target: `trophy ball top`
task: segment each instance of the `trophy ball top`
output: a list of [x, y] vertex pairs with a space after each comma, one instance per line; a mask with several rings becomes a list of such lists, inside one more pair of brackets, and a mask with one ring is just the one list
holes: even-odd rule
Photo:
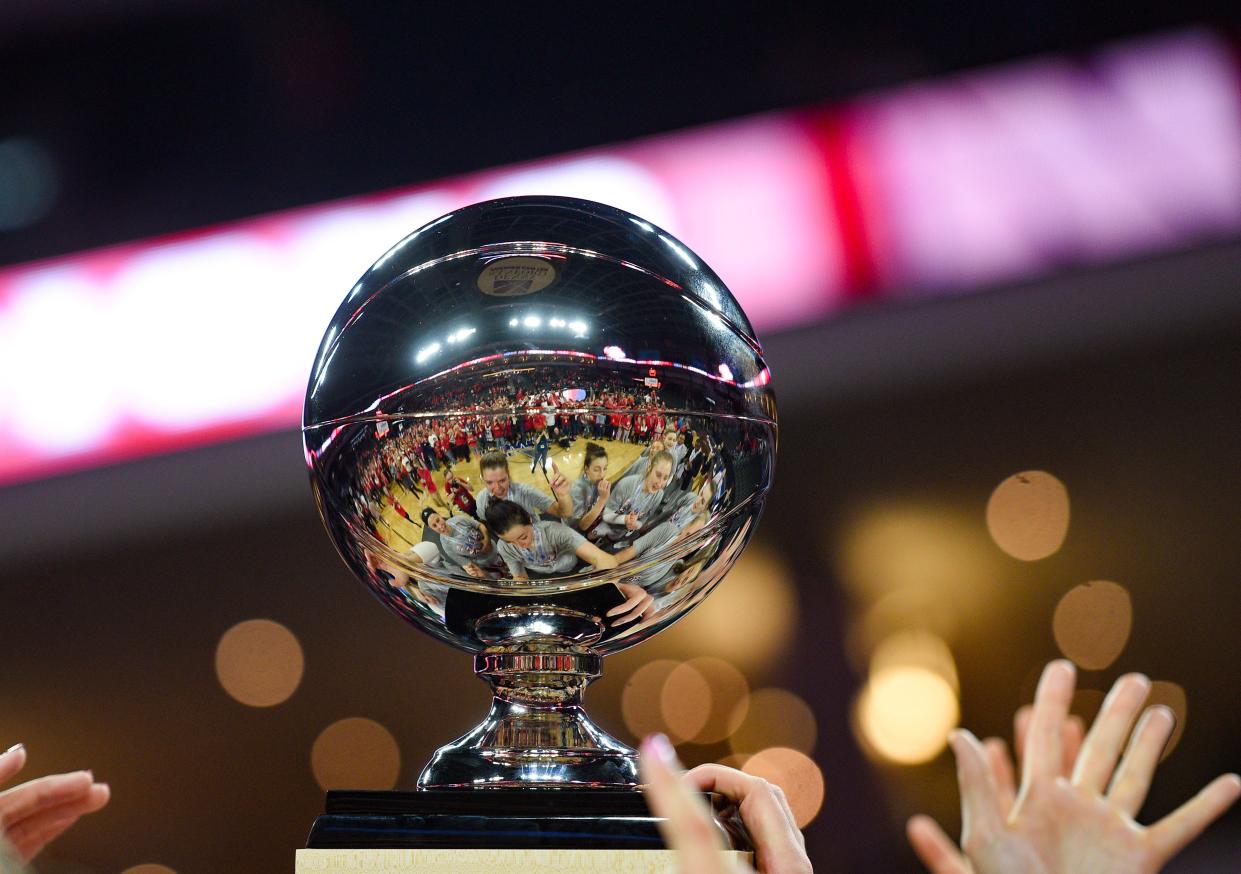
[[389, 610], [436, 637], [475, 654], [547, 639], [604, 656], [640, 642], [686, 614], [720, 582], [752, 534], [773, 474], [778, 424], [770, 374], [747, 316], [719, 277], [686, 244], [641, 218], [604, 204], [564, 197], [526, 196], [475, 203], [430, 222], [393, 245], [347, 292], [317, 351], [305, 399], [302, 433], [313, 493], [329, 534], [348, 567]]

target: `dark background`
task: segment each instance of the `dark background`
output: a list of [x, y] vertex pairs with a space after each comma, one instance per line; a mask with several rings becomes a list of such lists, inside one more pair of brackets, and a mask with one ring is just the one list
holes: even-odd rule
[[969, 3], [737, 4], [723, 10], [699, 4], [580, 4], [570, 12], [556, 5], [300, 2], [232, 3], [215, 0], [54, 0], [9, 4], [0, 9], [0, 131], [34, 137], [47, 144], [63, 170], [62, 198], [43, 222], [0, 239], [0, 263], [14, 262], [367, 192], [774, 109], [837, 101], [887, 86], [1041, 53], [1081, 53], [1107, 40], [1197, 23], [1230, 24], [1211, 3], [1125, 4], [1123, 10], [1060, 0], [1022, 4]]
[[[1122, 581], [1134, 598], [1134, 633], [1118, 662], [1082, 682], [1099, 689], [1128, 669], [1181, 683], [1189, 700], [1185, 734], [1157, 782], [1145, 817], [1166, 812], [1219, 772], [1241, 768], [1236, 646], [1241, 417], [1237, 404], [1241, 354], [1241, 242], [1223, 243], [938, 302], [854, 308], [828, 323], [766, 338], [782, 415], [778, 478], [758, 539], [790, 568], [801, 609], [786, 657], [750, 680], [793, 688], [815, 708], [827, 797], [806, 838], [819, 870], [917, 871], [901, 832], [905, 816], [924, 809], [957, 828], [950, 758], [912, 767], [876, 766], [858, 749], [848, 712], [863, 675], [845, 652], [851, 609], [832, 551], [856, 514], [891, 502], [961, 516], [985, 538], [984, 508], [994, 486], [1017, 470], [1048, 469], [1067, 485], [1074, 515], [1063, 550], [1043, 562], [1020, 563], [995, 550], [996, 577], [986, 616], [965, 618], [953, 648], [961, 683], [962, 722], [981, 734], [1003, 732], [1042, 662], [1057, 655], [1050, 617], [1062, 592], [1093, 578]], [[1233, 23], [1208, 5], [1103, 7], [1066, 3], [743, 7], [619, 6], [533, 7], [128, 1], [13, 5], [0, 10], [0, 134], [41, 140], [60, 167], [60, 191], [41, 221], [0, 234], [0, 263], [14, 263], [784, 107], [837, 101], [900, 82], [1046, 52], [1077, 53], [1110, 39], [1203, 22], [1233, 33]], [[109, 872], [152, 861], [181, 871], [287, 871], [323, 798], [307, 763], [310, 744], [328, 721], [363, 713], [391, 728], [402, 748], [402, 785], [410, 785], [432, 749], [477, 721], [487, 700], [465, 657], [406, 628], [372, 604], [332, 552], [306, 489], [297, 434], [282, 433], [0, 490], [0, 517], [20, 541], [0, 557], [0, 745], [25, 740], [34, 774], [90, 766], [114, 788], [113, 804], [63, 837], [40, 862], [44, 872]], [[255, 711], [222, 694], [210, 665], [221, 632], [255, 615], [293, 627], [306, 650], [306, 680], [287, 704]], [[1241, 861], [1241, 820], [1235, 811], [1179, 863], [1179, 871], [1233, 870]], [[595, 718], [625, 738], [617, 702], [625, 678], [648, 654], [641, 649], [613, 658], [589, 698]], [[659, 653], [691, 657], [681, 626]], [[694, 762], [718, 751], [688, 746], [681, 753]]]

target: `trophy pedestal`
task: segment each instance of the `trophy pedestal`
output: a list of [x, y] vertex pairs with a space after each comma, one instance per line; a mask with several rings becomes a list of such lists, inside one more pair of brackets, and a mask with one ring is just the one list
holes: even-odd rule
[[[314, 822], [304, 850], [297, 851], [297, 872], [350, 870], [355, 871], [475, 872], [500, 870], [673, 872], [676, 854], [667, 850], [641, 792], [632, 790], [510, 789], [481, 790], [422, 790], [409, 792], [329, 791], [325, 813]], [[738, 859], [749, 859], [749, 842], [734, 807], [717, 813], [716, 823], [724, 843]]]
[[[515, 871], [546, 872], [553, 874], [672, 874], [679, 871], [677, 852], [666, 850], [502, 850], [438, 849], [408, 850], [390, 849], [346, 850], [305, 849], [297, 851], [295, 874], [310, 874], [314, 872], [373, 872], [377, 874], [407, 874], [472, 874]], [[751, 853], [727, 850], [724, 854], [735, 864], [752, 865]]]

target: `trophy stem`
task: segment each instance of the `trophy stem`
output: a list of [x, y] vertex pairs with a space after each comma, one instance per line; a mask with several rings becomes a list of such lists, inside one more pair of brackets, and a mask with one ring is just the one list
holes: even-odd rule
[[492, 647], [475, 656], [475, 671], [492, 685], [493, 701], [487, 717], [469, 733], [436, 751], [417, 781], [420, 789], [511, 788], [517, 787], [634, 789], [638, 786], [637, 753], [594, 725], [581, 704], [584, 688], [601, 674], [601, 656], [584, 647], [559, 641], [529, 642]]

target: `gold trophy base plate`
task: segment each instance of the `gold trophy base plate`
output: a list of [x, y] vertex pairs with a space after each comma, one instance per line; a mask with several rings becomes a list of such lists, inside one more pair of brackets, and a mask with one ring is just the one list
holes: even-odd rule
[[[310, 874], [314, 872], [373, 872], [377, 874], [395, 874], [407, 872], [422, 874], [494, 874], [498, 871], [548, 872], [552, 874], [590, 874], [594, 872], [618, 872], [622, 874], [675, 874], [678, 870], [678, 853], [667, 850], [497, 849], [299, 849], [296, 853], [296, 874]], [[752, 865], [752, 853], [725, 850], [722, 855], [735, 865]]]

